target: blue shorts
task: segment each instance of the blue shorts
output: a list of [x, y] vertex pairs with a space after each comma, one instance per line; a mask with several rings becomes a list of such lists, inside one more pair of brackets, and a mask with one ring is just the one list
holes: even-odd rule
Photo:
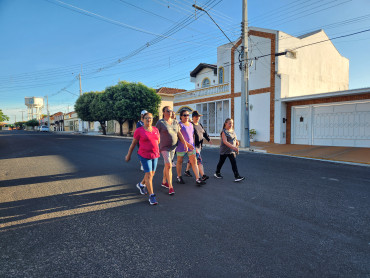
[[143, 167], [145, 173], [151, 172], [155, 172], [157, 167], [158, 158], [152, 159], [147, 159], [143, 157], [138, 154], [139, 160], [140, 160]]

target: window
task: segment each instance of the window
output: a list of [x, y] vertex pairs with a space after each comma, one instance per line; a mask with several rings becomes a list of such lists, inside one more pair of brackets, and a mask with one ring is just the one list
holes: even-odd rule
[[203, 115], [200, 120], [205, 130], [212, 136], [219, 136], [221, 130], [224, 122], [229, 117], [229, 100], [225, 100], [221, 101], [213, 102], [197, 104], [196, 109]]
[[208, 78], [204, 78], [202, 82], [202, 88], [205, 88], [210, 86], [210, 80]]
[[223, 84], [224, 82], [224, 69], [225, 68], [221, 67], [219, 69], [219, 77], [218, 75], [219, 79], [218, 82], [219, 84]]

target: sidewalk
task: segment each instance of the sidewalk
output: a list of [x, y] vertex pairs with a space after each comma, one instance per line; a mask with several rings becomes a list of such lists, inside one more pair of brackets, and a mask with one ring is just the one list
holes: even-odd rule
[[[241, 151], [249, 151], [263, 153], [282, 155], [300, 157], [324, 160], [349, 163], [358, 163], [370, 166], [370, 148], [350, 147], [319, 146], [288, 144], [279, 144], [264, 142], [252, 142], [250, 149], [241, 149]], [[86, 133], [74, 132], [54, 132], [60, 134], [76, 134], [92, 136], [101, 136], [132, 140], [132, 137], [113, 135], [103, 135], [97, 132]], [[220, 143], [220, 139], [212, 139], [212, 146], [205, 140], [204, 147], [219, 148]]]
[[[309, 158], [320, 159], [324, 160], [345, 162], [366, 164], [370, 166], [370, 148], [350, 147], [317, 146], [307, 145], [283, 144], [277, 144], [265, 142], [252, 142], [251, 144], [250, 151], [274, 154], [292, 156]], [[220, 139], [213, 139], [213, 146], [219, 146], [220, 142]], [[211, 147], [212, 145], [205, 145]]]

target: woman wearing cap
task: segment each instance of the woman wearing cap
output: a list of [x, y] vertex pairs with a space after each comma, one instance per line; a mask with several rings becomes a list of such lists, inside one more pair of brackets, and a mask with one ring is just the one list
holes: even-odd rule
[[185, 141], [183, 136], [179, 128], [178, 122], [170, 117], [173, 111], [170, 106], [166, 106], [162, 108], [163, 115], [163, 119], [159, 120], [156, 125], [159, 131], [160, 135], [160, 151], [163, 157], [165, 165], [163, 172], [162, 186], [169, 189], [169, 195], [173, 195], [175, 192], [173, 188], [172, 181], [172, 162], [175, 152], [178, 141], [179, 139], [184, 145], [187, 152], [188, 148], [192, 150], [194, 148], [192, 145]]
[[[198, 113], [200, 112], [196, 111], [196, 110], [192, 112], [192, 123], [194, 127], [194, 141], [196, 153], [197, 162], [199, 170], [200, 175], [203, 181], [207, 180], [209, 178], [204, 172], [204, 168], [202, 162], [201, 152], [203, 144], [203, 139], [205, 138], [212, 145], [212, 141], [200, 122], [199, 122], [201, 114]], [[190, 170], [190, 160], [187, 165], [186, 171], [183, 173], [187, 176], [190, 177], [192, 176], [189, 170]]]
[[[185, 183], [182, 178], [181, 174], [182, 168], [183, 157], [187, 154], [192, 167], [194, 173], [196, 177], [196, 185], [202, 185], [206, 183], [199, 176], [199, 170], [197, 165], [196, 156], [196, 152], [195, 147], [191, 150], [186, 150], [180, 141], [176, 149], [177, 153], [177, 182], [181, 184]], [[179, 123], [181, 130], [181, 132], [186, 141], [190, 143], [194, 147], [194, 126], [189, 121], [189, 111], [183, 110], [180, 114], [181, 123]]]
[[144, 117], [144, 126], [140, 127], [134, 131], [134, 138], [125, 159], [128, 162], [134, 149], [138, 142], [140, 143], [138, 154], [138, 156], [143, 166], [145, 174], [144, 178], [145, 182], [145, 186], [139, 183], [136, 185], [142, 195], [146, 194], [145, 189], [146, 188], [150, 195], [149, 200], [150, 205], [156, 205], [157, 203], [153, 189], [152, 181], [154, 176], [157, 165], [159, 154], [159, 149], [160, 137], [158, 129], [156, 127], [152, 127], [153, 117], [151, 113], [145, 113], [143, 119]]

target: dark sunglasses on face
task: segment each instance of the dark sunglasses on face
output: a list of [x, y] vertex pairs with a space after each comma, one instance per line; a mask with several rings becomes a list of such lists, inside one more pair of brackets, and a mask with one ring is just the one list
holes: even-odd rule
[[172, 110], [166, 110], [167, 113], [172, 113], [174, 111]]
[[181, 116], [189, 117], [189, 114], [184, 114]]

